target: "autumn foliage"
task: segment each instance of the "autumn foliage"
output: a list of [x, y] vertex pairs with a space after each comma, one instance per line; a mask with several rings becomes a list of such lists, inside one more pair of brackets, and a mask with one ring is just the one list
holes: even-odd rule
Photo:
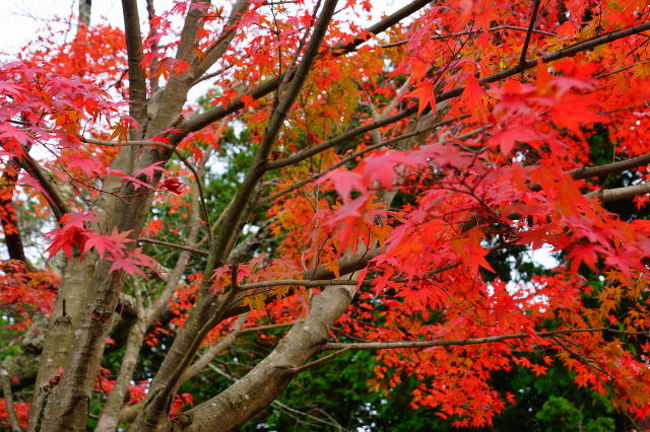
[[[382, 18], [379, 1], [236, 1], [230, 7], [201, 0], [175, 1], [172, 10], [138, 12], [136, 1], [123, 0], [125, 29], [103, 24], [80, 26], [75, 38], [64, 42], [71, 21], [54, 21], [12, 61], [0, 64], [1, 219], [7, 251], [0, 265], [0, 310], [10, 343], [19, 347], [29, 334], [42, 334], [46, 340], [29, 352], [17, 349], [2, 357], [15, 387], [13, 421], [4, 401], [0, 401], [0, 419], [15, 430], [114, 430], [153, 431], [233, 430], [270, 405], [296, 374], [351, 350], [374, 350], [378, 358], [372, 389], [388, 393], [406, 379], [417, 379], [410, 404], [463, 427], [487, 426], [518, 398], [493, 386], [494, 373], [522, 367], [542, 377], [553, 364], [569, 369], [576, 384], [608, 397], [615, 408], [640, 422], [650, 417], [649, 314], [650, 221], [645, 218], [650, 191], [650, 69], [648, 53], [650, 8], [645, 0], [594, 2], [559, 0], [515, 2], [487, 0], [414, 1]], [[233, 347], [243, 334], [252, 335], [271, 352], [231, 386], [200, 401], [180, 386], [200, 376], [216, 356]], [[519, 270], [513, 257], [542, 249], [553, 254], [558, 264], [534, 275]], [[33, 372], [12, 372], [10, 362], [23, 356], [41, 360]], [[202, 104], [186, 102], [189, 89], [206, 82]], [[229, 183], [214, 183], [227, 165], [237, 170]], [[90, 399], [98, 412], [89, 418]], [[249, 154], [242, 163], [232, 155]]]

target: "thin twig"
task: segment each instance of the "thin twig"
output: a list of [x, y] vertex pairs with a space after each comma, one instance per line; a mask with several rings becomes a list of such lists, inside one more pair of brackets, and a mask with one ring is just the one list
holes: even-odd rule
[[144, 238], [140, 238], [136, 241], [140, 242], [153, 244], [172, 248], [187, 251], [205, 256], [209, 255], [207, 251], [201, 250], [190, 246], [186, 246], [168, 242], [152, 239]]
[[174, 147], [174, 153], [191, 172], [195, 180], [197, 187], [204, 220], [207, 228], [208, 242], [212, 245], [212, 233], [210, 227], [209, 215], [207, 207], [201, 178], [195, 167]]
[[279, 323], [262, 325], [251, 327], [245, 328], [239, 331], [239, 335], [252, 332], [269, 330], [291, 326], [295, 324], [295, 320], [290, 322]]
[[80, 136], [79, 139], [83, 142], [89, 144], [112, 147], [131, 146], [159, 146], [168, 149], [174, 149], [175, 146], [162, 142], [153, 140], [135, 140], [115, 141], [111, 141], [99, 140], [91, 138]]
[[311, 362], [305, 364], [301, 366], [297, 367], [290, 368], [289, 371], [295, 374], [297, 374], [305, 370], [313, 367], [335, 358], [339, 356], [352, 349], [351, 347], [346, 347]]
[[650, 62], [646, 61], [647, 62], [641, 62], [632, 64], [615, 70], [609, 72], [605, 72], [595, 75], [594, 78], [598, 78], [596, 79], [603, 78], [609, 76], [628, 70], [637, 66], [648, 64], [650, 63]]

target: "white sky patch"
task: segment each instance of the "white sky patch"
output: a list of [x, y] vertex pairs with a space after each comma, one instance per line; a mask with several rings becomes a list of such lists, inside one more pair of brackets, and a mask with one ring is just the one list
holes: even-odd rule
[[548, 244], [544, 244], [541, 248], [535, 250], [531, 250], [529, 253], [531, 258], [531, 262], [541, 266], [547, 270], [552, 269], [560, 265], [559, 260], [553, 255], [554, 247]]
[[[535, 294], [541, 288], [538, 283], [530, 281], [522, 281], [517, 269], [514, 267], [515, 261], [513, 258], [510, 262], [511, 268], [511, 278], [513, 279], [506, 284], [506, 290], [514, 297], [520, 298], [523, 297], [531, 297], [529, 301], [529, 305], [540, 305], [541, 308], [548, 303], [548, 296]], [[555, 256], [554, 247], [549, 244], [544, 244], [541, 248], [535, 249], [531, 249], [525, 254], [529, 258], [529, 262], [541, 267], [545, 270], [550, 270], [560, 265], [560, 261]], [[493, 292], [492, 288], [488, 285], [488, 291], [491, 295]]]

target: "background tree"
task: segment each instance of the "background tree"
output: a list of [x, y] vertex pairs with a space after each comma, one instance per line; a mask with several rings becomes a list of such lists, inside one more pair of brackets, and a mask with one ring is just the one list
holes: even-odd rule
[[[228, 7], [200, 0], [177, 3], [162, 13], [148, 0], [146, 21], [134, 0], [123, 0], [124, 31], [106, 25], [80, 26], [73, 42], [55, 45], [57, 25], [0, 70], [3, 179], [1, 218], [9, 257], [2, 269], [5, 338], [16, 338], [3, 353], [6, 422], [13, 430], [48, 431], [116, 431], [120, 424], [132, 431], [232, 430], [252, 420], [265, 427], [278, 420], [255, 416], [272, 406], [302, 422], [334, 428], [341, 421], [307, 407], [307, 413], [277, 398], [292, 381], [308, 380], [321, 393], [339, 376], [324, 381], [315, 368], [346, 359], [373, 366], [373, 378], [359, 378], [386, 395], [408, 393], [410, 408], [428, 409], [431, 426], [484, 427], [518, 398], [515, 373], [570, 377], [577, 386], [592, 389], [585, 397], [637, 419], [648, 417], [647, 264], [650, 227], [640, 210], [648, 198], [648, 91], [647, 56], [648, 6], [645, 1], [587, 3], [570, 0], [519, 2], [415, 0], [364, 29], [352, 22], [377, 7], [368, 1], [275, 2], [238, 0]], [[609, 430], [612, 417], [591, 415], [564, 395], [550, 394], [534, 417], [543, 424], [563, 418], [569, 430], [577, 422], [595, 430]], [[545, 245], [559, 252], [560, 265], [539, 275], [525, 269], [517, 258]], [[215, 87], [200, 108], [185, 105], [189, 89], [210, 79]], [[31, 234], [47, 238], [44, 261], [24, 245]], [[602, 205], [633, 199], [626, 212], [610, 213]], [[39, 219], [28, 228], [27, 205]], [[345, 427], [359, 426], [351, 417]]]

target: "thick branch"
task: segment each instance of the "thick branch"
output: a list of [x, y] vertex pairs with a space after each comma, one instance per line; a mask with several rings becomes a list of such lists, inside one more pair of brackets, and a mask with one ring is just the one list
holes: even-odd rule
[[303, 365], [327, 336], [328, 329], [345, 310], [352, 298], [352, 288], [337, 286], [325, 290], [314, 298], [310, 314], [303, 320], [296, 323], [272, 353], [263, 360], [252, 370], [218, 395], [196, 406], [180, 416], [173, 424], [173, 432], [206, 431], [220, 432], [234, 430], [249, 419], [255, 413], [275, 400], [279, 394], [295, 375], [291, 369]]
[[[144, 337], [147, 330], [160, 316], [166, 307], [172, 294], [177, 289], [178, 284], [188, 265], [191, 255], [189, 251], [183, 251], [173, 269], [168, 276], [163, 293], [144, 311], [141, 296], [137, 295], [136, 307], [137, 311], [137, 320], [130, 330], [121, 367], [114, 386], [102, 410], [95, 432], [111, 432], [115, 431], [120, 421], [120, 415], [127, 391], [137, 364], [139, 354], [144, 341]], [[200, 218], [198, 214], [198, 188], [194, 186], [190, 195], [190, 202], [193, 210], [190, 217], [189, 224], [188, 242], [194, 243], [198, 236], [200, 225]]]
[[139, 20], [138, 8], [136, 0], [122, 0], [123, 15], [124, 19], [129, 72], [129, 113], [137, 121], [142, 124], [146, 117], [146, 88], [145, 75], [142, 65], [142, 39]]
[[195, 50], [196, 42], [196, 38], [198, 31], [200, 19], [204, 15], [206, 10], [210, 3], [208, 0], [192, 0], [190, 4], [190, 8], [185, 20], [183, 28], [181, 32], [176, 58], [183, 60], [189, 63], [193, 62], [197, 55]]
[[78, 11], [78, 23], [77, 34], [79, 34], [82, 27], [89, 27], [90, 25], [92, 0], [79, 0]]
[[159, 46], [158, 41], [153, 40], [153, 38], [159, 30], [154, 23], [154, 19], [156, 15], [155, 11], [154, 0], [146, 0], [146, 5], [148, 20], [150, 26], [148, 36], [152, 41], [150, 49], [153, 54], [149, 66], [149, 73], [150, 89], [152, 94], [156, 93], [159, 87], [159, 80], [157, 70], [158, 66], [157, 53]]
[[650, 153], [644, 155], [632, 158], [598, 166], [577, 168], [568, 172], [574, 179], [584, 179], [586, 178], [604, 176], [610, 174], [616, 173], [630, 169], [645, 165], [650, 164]]
[[[288, 406], [276, 399], [270, 403], [280, 411], [283, 412], [293, 418], [297, 418], [293, 414], [299, 415], [319, 423], [334, 427], [337, 430], [343, 430], [340, 424], [325, 420], [311, 415], [307, 413]], [[209, 367], [220, 375], [232, 381], [236, 381], [236, 378], [232, 376], [224, 371], [218, 368], [212, 364], [210, 364]]]
[[598, 190], [600, 191], [591, 191], [585, 195], [590, 197], [593, 196], [598, 197], [601, 201], [606, 202], [614, 201], [632, 198], [639, 195], [650, 194], [650, 182], [628, 186], [617, 188]]
[[136, 425], [143, 430], [156, 430], [158, 424], [165, 421], [166, 413], [173, 390], [177, 387], [178, 381], [208, 331], [225, 317], [225, 312], [237, 297], [238, 291], [234, 278], [230, 292], [219, 298], [208, 288], [214, 268], [222, 264], [232, 244], [232, 239], [236, 237], [249, 202], [264, 171], [263, 167], [276, 140], [288, 112], [295, 100], [315, 59], [334, 11], [337, 0], [326, 0], [307, 46], [296, 69], [294, 77], [287, 90], [281, 97], [266, 127], [265, 136], [255, 156], [252, 165], [231, 205], [227, 209], [210, 251], [198, 300], [184, 327], [177, 337], [152, 383], [145, 407], [136, 420]]
[[[433, 1], [434, 0], [416, 0], [401, 8], [392, 14], [365, 29], [365, 33], [368, 33], [374, 35], [381, 33], [411, 15], [420, 10]], [[347, 44], [337, 45], [332, 48], [332, 51], [336, 53], [346, 53], [351, 51], [366, 41], [369, 38], [365, 36], [356, 38]]]
[[357, 284], [357, 281], [353, 280], [328, 279], [318, 280], [286, 279], [288, 280], [282, 280], [264, 281], [241, 285], [241, 290], [247, 290], [280, 286], [299, 286], [314, 287], [336, 285], [349, 285], [353, 286]]
[[25, 154], [19, 161], [21, 167], [29, 174], [37, 180], [44, 192], [44, 196], [58, 221], [69, 211], [65, 203], [58, 190], [38, 165], [36, 161], [32, 159], [29, 155]]
[[249, 5], [249, 0], [237, 0], [233, 6], [232, 10], [221, 34], [217, 39], [206, 51], [205, 56], [195, 69], [194, 74], [195, 79], [201, 76], [206, 71], [220, 58], [221, 58], [228, 48], [232, 40], [236, 34], [236, 26]]
[[[171, 76], [168, 81], [166, 86], [150, 98], [148, 109], [151, 119], [148, 125], [148, 135], [152, 136], [160, 133], [177, 124], [182, 119], [180, 112], [187, 98], [187, 93], [192, 86], [193, 76], [192, 66], [189, 73], [178, 73]], [[197, 57], [197, 37], [201, 20], [210, 4], [209, 0], [192, 0], [182, 28], [177, 51], [176, 58], [188, 64], [193, 65]], [[170, 136], [172, 144], [178, 144], [182, 138], [176, 134]]]

